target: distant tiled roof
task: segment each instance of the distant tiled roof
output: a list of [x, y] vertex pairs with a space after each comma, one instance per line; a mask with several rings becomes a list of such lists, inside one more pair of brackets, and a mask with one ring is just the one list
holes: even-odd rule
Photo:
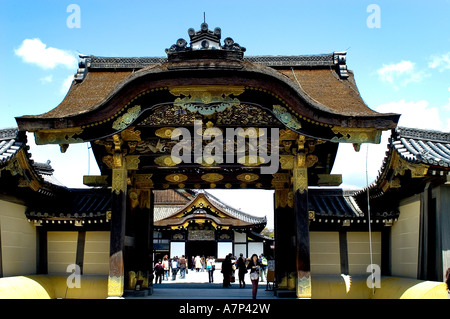
[[0, 130], [0, 166], [8, 162], [13, 158], [22, 147], [23, 143], [17, 140], [18, 128], [9, 128]]
[[309, 210], [314, 212], [316, 218], [321, 217], [350, 218], [363, 217], [364, 215], [354, 198], [355, 191], [345, 190], [334, 188], [335, 189], [321, 188], [309, 188], [308, 193], [308, 206]]
[[402, 158], [412, 163], [420, 163], [438, 166], [445, 168], [449, 167], [450, 163], [450, 133], [428, 130], [423, 130], [410, 128], [398, 127], [394, 133], [391, 140], [391, 146], [400, 156]]

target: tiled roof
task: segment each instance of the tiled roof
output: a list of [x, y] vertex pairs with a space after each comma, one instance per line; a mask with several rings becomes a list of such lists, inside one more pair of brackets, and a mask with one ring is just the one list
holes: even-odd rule
[[355, 191], [347, 191], [335, 188], [334, 189], [322, 188], [309, 188], [308, 193], [308, 207], [309, 211], [314, 211], [316, 218], [321, 217], [350, 218], [363, 217], [364, 215], [354, 198]]
[[10, 128], [8, 129], [4, 129], [0, 130], [0, 165], [6, 164], [8, 162], [13, 158], [22, 147], [23, 143], [17, 140], [18, 128]]
[[397, 152], [400, 156], [402, 158], [412, 163], [420, 163], [427, 164], [444, 168], [448, 168], [450, 164], [450, 133], [436, 131], [415, 129], [410, 128], [398, 127], [391, 139], [391, 148]]

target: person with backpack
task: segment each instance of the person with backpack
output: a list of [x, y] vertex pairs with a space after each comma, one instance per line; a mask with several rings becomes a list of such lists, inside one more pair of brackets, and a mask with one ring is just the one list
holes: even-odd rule
[[260, 270], [261, 282], [264, 282], [264, 278], [265, 276], [267, 280], [266, 272], [268, 263], [268, 262], [266, 258], [263, 254], [260, 254], [259, 258], [260, 266]]
[[172, 280], [176, 280], [176, 275], [178, 271], [178, 258], [176, 255], [172, 260], [170, 265], [172, 270]]

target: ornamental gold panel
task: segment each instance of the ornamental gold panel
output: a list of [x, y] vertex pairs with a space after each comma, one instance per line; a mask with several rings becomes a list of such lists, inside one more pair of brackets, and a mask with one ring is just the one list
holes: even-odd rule
[[201, 178], [205, 181], [210, 183], [214, 183], [220, 181], [224, 178], [223, 175], [216, 173], [208, 173], [201, 176]]
[[138, 117], [141, 110], [141, 105], [137, 105], [127, 110], [127, 112], [121, 116], [117, 118], [117, 120], [113, 123], [112, 128], [116, 130], [122, 130], [126, 128]]
[[183, 161], [179, 158], [174, 156], [169, 155], [166, 155], [158, 157], [153, 161], [159, 166], [166, 167], [172, 167], [177, 165], [181, 163]]
[[173, 183], [181, 183], [187, 180], [189, 178], [186, 175], [182, 174], [170, 174], [165, 177], [166, 180]]
[[164, 128], [159, 128], [159, 129], [155, 131], [155, 135], [159, 137], [167, 139], [171, 139], [172, 137], [176, 137], [181, 135], [181, 130], [173, 127], [162, 127]]
[[243, 182], [248, 183], [253, 182], [259, 179], [259, 176], [257, 174], [251, 173], [244, 173], [237, 176], [235, 177], [239, 180]]
[[331, 139], [331, 141], [335, 142], [358, 143], [356, 144], [367, 143], [372, 143], [379, 144], [381, 139], [381, 135], [382, 131], [377, 129], [369, 128], [350, 128], [334, 126], [332, 129], [333, 132], [336, 136]]

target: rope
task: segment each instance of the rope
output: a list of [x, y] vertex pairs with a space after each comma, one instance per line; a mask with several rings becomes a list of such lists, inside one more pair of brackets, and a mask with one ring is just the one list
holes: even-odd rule
[[370, 262], [372, 281], [372, 290], [373, 296], [375, 293], [374, 276], [373, 259], [372, 244], [371, 223], [370, 203], [369, 198], [369, 194], [368, 173], [368, 156], [369, 146], [367, 143], [366, 160], [366, 176], [367, 204], [368, 217], [369, 231], [369, 244]]

